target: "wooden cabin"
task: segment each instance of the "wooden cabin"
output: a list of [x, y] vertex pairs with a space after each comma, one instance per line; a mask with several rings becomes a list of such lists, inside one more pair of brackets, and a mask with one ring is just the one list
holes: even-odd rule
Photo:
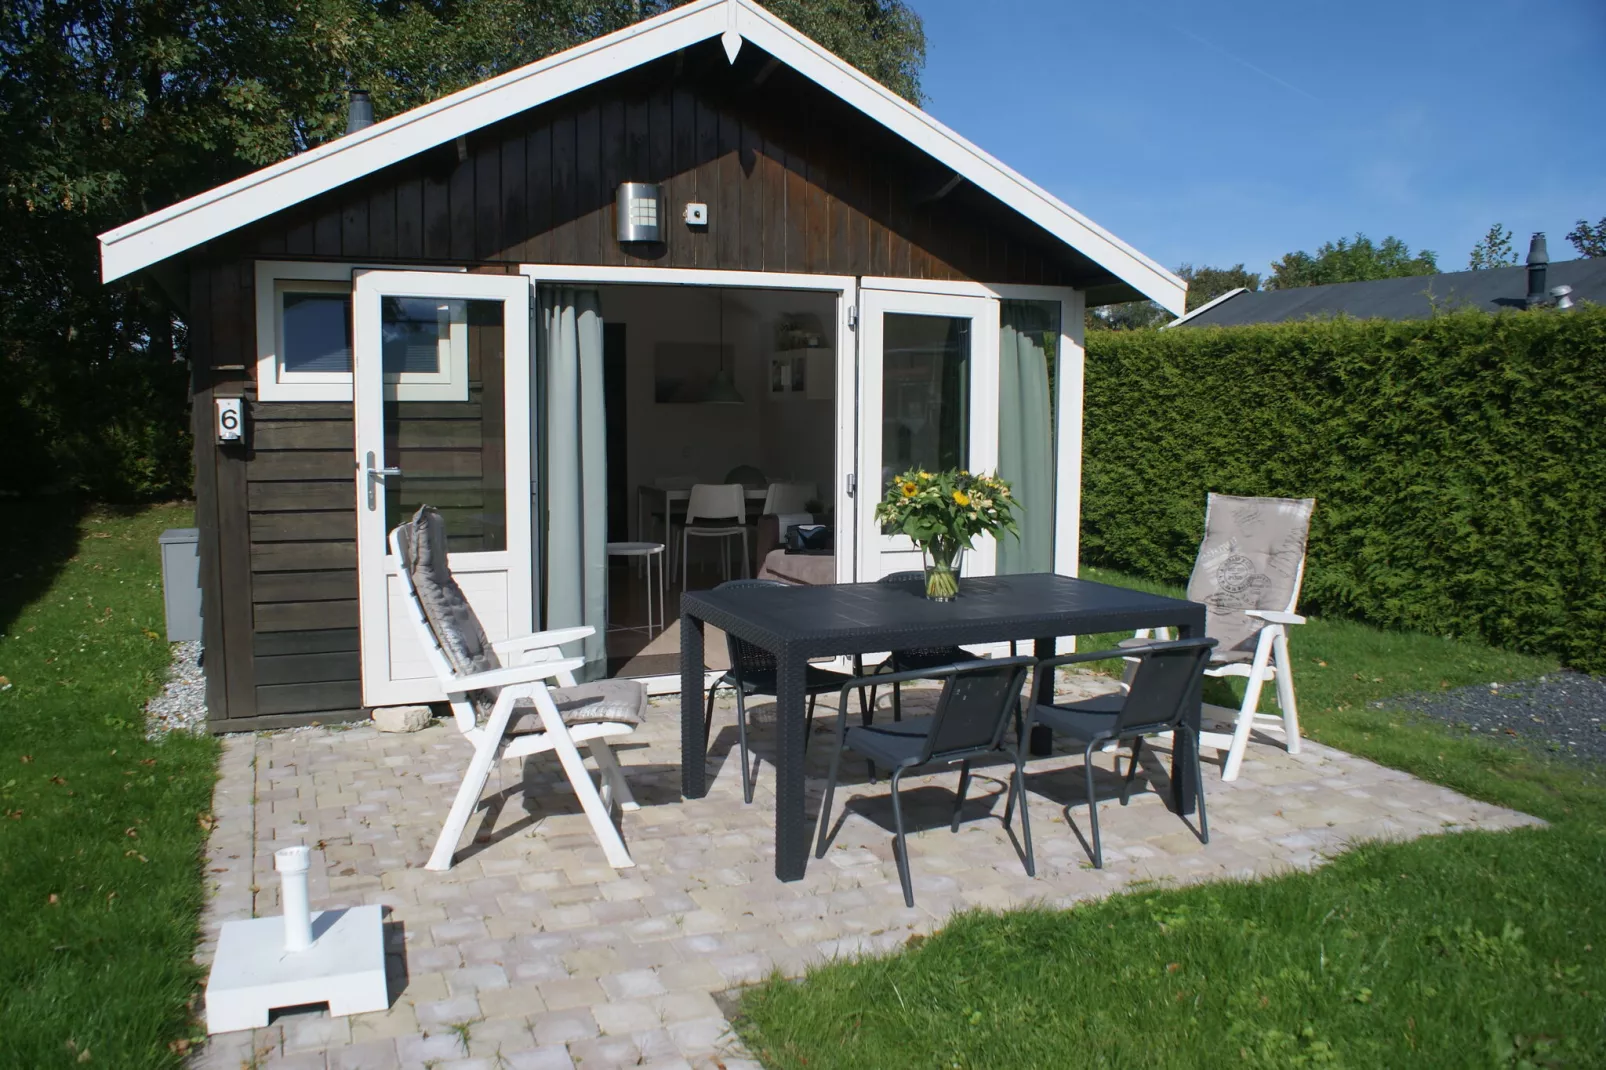
[[[489, 630], [502, 636], [579, 623], [596, 624], [592, 672], [646, 677], [656, 691], [678, 688], [676, 594], [740, 572], [736, 543], [695, 538], [681, 555], [681, 515], [693, 484], [743, 485], [751, 571], [787, 574], [780, 525], [812, 521], [828, 527], [834, 548], [808, 563], [813, 580], [866, 581], [919, 562], [911, 544], [880, 532], [871, 515], [888, 475], [916, 466], [1000, 470], [1024, 504], [1023, 537], [970, 552], [967, 573], [1077, 570], [1084, 305], [1147, 297], [1180, 313], [1185, 287], [1175, 276], [748, 0], [703, 0], [372, 125], [102, 235], [105, 280], [147, 270], [185, 302], [194, 385], [195, 482], [210, 726], [221, 732], [363, 717], [371, 707], [440, 700], [399, 607], [386, 530], [426, 502], [448, 516], [452, 566]], [[669, 543], [653, 561], [607, 554], [608, 543]], [[785, 513], [763, 514], [773, 484], [792, 488]]]

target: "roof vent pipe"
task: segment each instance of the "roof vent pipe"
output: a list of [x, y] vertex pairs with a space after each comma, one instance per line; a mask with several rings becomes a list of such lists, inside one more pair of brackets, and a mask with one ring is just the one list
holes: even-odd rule
[[1544, 232], [1535, 232], [1532, 237], [1527, 258], [1527, 291], [1526, 304], [1531, 307], [1544, 303], [1547, 299], [1546, 282], [1547, 267], [1549, 260]]
[[349, 135], [374, 124], [374, 112], [369, 92], [363, 89], [352, 89], [349, 96], [348, 119], [345, 133]]

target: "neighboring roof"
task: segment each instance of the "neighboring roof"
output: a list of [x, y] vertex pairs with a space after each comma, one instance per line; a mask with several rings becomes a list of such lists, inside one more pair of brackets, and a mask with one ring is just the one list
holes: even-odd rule
[[1179, 278], [922, 111], [903, 100], [749, 0], [697, 0], [659, 16], [499, 76], [325, 144], [101, 234], [103, 280], [122, 277], [435, 146], [702, 41], [720, 36], [732, 62], [744, 39], [783, 62], [1049, 232], [1146, 297], [1179, 314], [1184, 307], [1185, 285]]
[[[1167, 326], [1220, 326], [1269, 323], [1342, 315], [1356, 318], [1421, 319], [1439, 312], [1471, 307], [1491, 311], [1526, 308], [1527, 267], [1520, 266], [1254, 292], [1240, 289], [1227, 293]], [[1606, 257], [1549, 263], [1544, 287], [1572, 286], [1572, 299], [1606, 305]]]

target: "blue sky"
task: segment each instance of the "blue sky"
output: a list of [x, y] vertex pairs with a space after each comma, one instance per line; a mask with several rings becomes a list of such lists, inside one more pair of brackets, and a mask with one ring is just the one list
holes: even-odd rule
[[1378, 240], [1391, 233], [1437, 253], [1441, 270], [1464, 270], [1469, 250], [1494, 221], [1511, 228], [1520, 259], [1533, 230], [1546, 230], [1553, 260], [1575, 256], [1564, 236], [1578, 217], [1606, 217], [1606, 2], [1507, 2], [1416, 0], [1188, 5], [1167, 0], [1141, 4], [1094, 4], [1052, 0], [909, 0], [925, 22], [929, 55], [924, 80], [928, 111], [1165, 266], [1238, 263], [1262, 272], [1281, 254], [1361, 231]]

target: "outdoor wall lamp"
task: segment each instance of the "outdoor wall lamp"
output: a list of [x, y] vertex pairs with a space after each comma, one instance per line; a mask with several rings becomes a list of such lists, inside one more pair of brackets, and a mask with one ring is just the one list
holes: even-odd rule
[[660, 242], [660, 186], [652, 183], [624, 182], [619, 185], [616, 198], [616, 229], [618, 242]]

